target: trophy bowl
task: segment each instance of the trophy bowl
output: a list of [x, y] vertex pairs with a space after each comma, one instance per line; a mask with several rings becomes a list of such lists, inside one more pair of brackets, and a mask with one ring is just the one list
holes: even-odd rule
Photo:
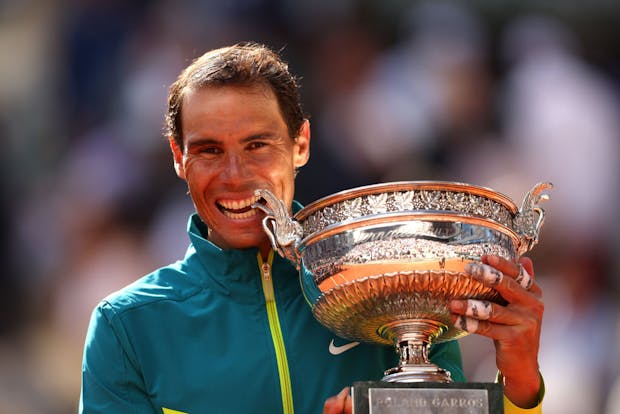
[[265, 212], [263, 226], [275, 250], [296, 265], [299, 271], [302, 289], [316, 319], [337, 335], [350, 340], [395, 346], [400, 356], [399, 365], [385, 371], [384, 382], [451, 382], [450, 373], [429, 362], [428, 353], [431, 344], [460, 338], [468, 333], [454, 327], [450, 319], [449, 302], [454, 299], [477, 299], [500, 303], [504, 300], [494, 289], [485, 286], [465, 272], [466, 263], [480, 260], [483, 254], [494, 254], [514, 262], [538, 242], [538, 234], [544, 220], [544, 211], [538, 203], [548, 198], [546, 191], [552, 187], [550, 183], [538, 183], [525, 197], [520, 208], [507, 196], [487, 188], [463, 183], [434, 181], [384, 183], [360, 187], [336, 193], [313, 202], [291, 217], [286, 206], [267, 190], [257, 190], [256, 195], [262, 199], [253, 206]]

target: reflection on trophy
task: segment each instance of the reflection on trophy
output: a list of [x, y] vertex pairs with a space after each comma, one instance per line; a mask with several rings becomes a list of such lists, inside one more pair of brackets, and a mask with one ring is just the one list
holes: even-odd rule
[[502, 297], [464, 272], [467, 263], [480, 260], [482, 254], [494, 254], [513, 261], [536, 245], [545, 214], [539, 203], [547, 198], [551, 183], [539, 183], [526, 195], [520, 209], [507, 197], [490, 189], [461, 183], [428, 181], [424, 182], [393, 182], [350, 189], [316, 200], [291, 218], [285, 205], [267, 190], [257, 190], [255, 194], [265, 201], [253, 205], [266, 213], [263, 225], [275, 250], [296, 265], [301, 274], [302, 289], [317, 320], [338, 335], [347, 339], [395, 346], [399, 354], [399, 365], [386, 370], [382, 381], [390, 383], [451, 383], [450, 373], [429, 362], [428, 356], [430, 344], [457, 339], [467, 334], [451, 325], [448, 303], [453, 299], [477, 299], [502, 303]]

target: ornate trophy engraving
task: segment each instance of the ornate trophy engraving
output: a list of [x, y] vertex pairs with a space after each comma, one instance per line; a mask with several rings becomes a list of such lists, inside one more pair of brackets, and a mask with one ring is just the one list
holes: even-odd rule
[[[426, 181], [422, 182], [394, 182], [360, 187], [333, 194], [313, 202], [291, 218], [282, 202], [267, 190], [257, 190], [255, 194], [264, 200], [252, 206], [265, 212], [263, 226], [275, 250], [296, 265], [300, 272], [302, 287], [317, 320], [338, 335], [347, 339], [395, 346], [400, 356], [399, 365], [386, 370], [382, 382], [395, 384], [396, 389], [403, 384], [420, 383], [426, 389], [429, 383], [451, 383], [450, 373], [429, 362], [428, 353], [431, 344], [459, 338], [467, 334], [451, 325], [448, 303], [453, 299], [479, 299], [502, 303], [502, 297], [464, 272], [465, 264], [479, 260], [482, 254], [494, 254], [513, 261], [536, 245], [546, 214], [539, 204], [547, 198], [551, 183], [539, 183], [526, 195], [520, 209], [507, 197], [488, 188], [453, 182]], [[369, 403], [364, 412], [395, 413], [400, 411], [376, 408]], [[486, 411], [448, 411], [483, 413]], [[464, 388], [450, 384], [448, 388]]]

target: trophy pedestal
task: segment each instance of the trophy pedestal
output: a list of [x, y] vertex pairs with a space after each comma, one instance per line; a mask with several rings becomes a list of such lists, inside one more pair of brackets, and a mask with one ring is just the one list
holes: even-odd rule
[[430, 382], [400, 383], [380, 381], [370, 381], [368, 382], [355, 382], [352, 389], [353, 405], [353, 414], [465, 414], [503, 414], [503, 389], [500, 383], [448, 383]]
[[397, 367], [385, 371], [386, 375], [382, 378], [382, 382], [412, 383], [419, 382], [439, 382], [448, 383], [452, 382], [451, 377], [449, 372], [429, 362], [428, 363], [414, 364], [402, 364]]

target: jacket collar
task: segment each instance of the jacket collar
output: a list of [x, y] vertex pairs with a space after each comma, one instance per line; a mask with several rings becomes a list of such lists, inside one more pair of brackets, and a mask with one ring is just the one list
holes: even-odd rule
[[[226, 295], [255, 295], [258, 288], [262, 290], [258, 257], [258, 248], [236, 249], [224, 250], [207, 240], [208, 228], [196, 213], [190, 216], [187, 229], [191, 244], [186, 254], [185, 260], [192, 269], [196, 269], [196, 264], [205, 271], [191, 276], [200, 278], [199, 283], [208, 285]], [[277, 268], [285, 271], [287, 280], [294, 279], [295, 284], [298, 284], [297, 272], [294, 266], [286, 260], [275, 254], [271, 268]], [[293, 202], [293, 212], [298, 211], [303, 207], [297, 202]]]

